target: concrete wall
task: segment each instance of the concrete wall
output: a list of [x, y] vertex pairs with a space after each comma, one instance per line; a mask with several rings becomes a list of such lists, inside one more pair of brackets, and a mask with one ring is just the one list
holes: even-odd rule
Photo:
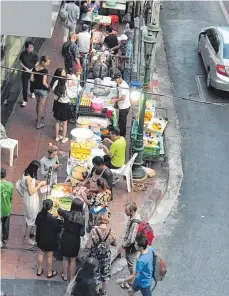
[[62, 1], [1, 1], [1, 34], [8, 35], [34, 37], [50, 38], [55, 24], [61, 2]]

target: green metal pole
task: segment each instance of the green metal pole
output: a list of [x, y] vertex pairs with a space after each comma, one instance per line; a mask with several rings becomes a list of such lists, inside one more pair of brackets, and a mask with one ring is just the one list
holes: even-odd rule
[[133, 179], [140, 179], [145, 178], [146, 174], [142, 167], [143, 163], [144, 142], [143, 140], [144, 128], [144, 121], [146, 105], [147, 93], [147, 87], [150, 81], [150, 64], [151, 56], [148, 56], [145, 67], [144, 82], [143, 87], [143, 91], [140, 109], [139, 116], [139, 120], [137, 137], [135, 142], [134, 145], [134, 153], [138, 153], [138, 155], [135, 160], [133, 167]]

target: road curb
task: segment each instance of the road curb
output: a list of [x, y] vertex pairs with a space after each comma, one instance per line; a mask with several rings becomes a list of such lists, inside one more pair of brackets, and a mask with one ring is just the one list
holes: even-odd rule
[[[158, 36], [158, 46], [156, 54], [156, 73], [153, 74], [153, 80], [158, 79], [158, 86], [160, 86], [160, 90], [159, 92], [159, 87], [152, 90], [156, 95], [159, 107], [164, 107], [167, 111], [168, 125], [165, 131], [165, 137], [166, 149], [169, 167], [169, 175], [167, 188], [160, 203], [154, 212], [153, 216], [150, 220], [150, 224], [155, 224], [162, 223], [166, 219], [170, 212], [178, 196], [181, 186], [183, 178], [183, 173], [181, 155], [181, 137], [179, 131], [179, 123], [177, 117], [176, 111], [173, 100], [171, 86], [172, 86], [169, 74], [165, 50], [164, 45], [163, 35], [161, 32]], [[160, 91], [164, 94], [167, 94], [167, 96], [161, 96]]]

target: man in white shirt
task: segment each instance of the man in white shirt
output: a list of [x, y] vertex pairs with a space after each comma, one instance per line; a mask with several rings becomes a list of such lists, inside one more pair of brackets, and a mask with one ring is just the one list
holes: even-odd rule
[[126, 137], [126, 132], [127, 118], [130, 108], [131, 104], [130, 103], [130, 98], [129, 87], [127, 83], [122, 79], [122, 76], [120, 71], [116, 71], [111, 79], [116, 82], [119, 88], [118, 89], [118, 97], [116, 98], [112, 98], [112, 103], [113, 103], [118, 106], [119, 112], [119, 118], [118, 123], [120, 131], [120, 136]]
[[80, 11], [79, 7], [75, 4], [75, 1], [68, 1], [68, 3], [64, 4], [66, 9], [68, 13], [68, 16], [67, 21], [65, 25], [64, 32], [63, 43], [68, 41], [69, 37], [69, 34], [73, 32], [74, 34], [76, 29], [76, 24], [78, 20], [80, 15]]
[[78, 37], [77, 42], [79, 49], [80, 55], [89, 53], [90, 47], [90, 45], [91, 33], [89, 33], [88, 28], [89, 28], [88, 25], [84, 24], [82, 27], [82, 32], [78, 33]]

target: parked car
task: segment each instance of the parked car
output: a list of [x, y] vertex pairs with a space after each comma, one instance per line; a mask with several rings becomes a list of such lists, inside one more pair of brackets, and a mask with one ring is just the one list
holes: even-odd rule
[[229, 27], [225, 26], [217, 26], [213, 27], [210, 27], [202, 29], [199, 35], [198, 46], [198, 52], [201, 56], [207, 73], [207, 80], [206, 78], [207, 87], [209, 88], [213, 87], [213, 88], [225, 91], [229, 91]]

